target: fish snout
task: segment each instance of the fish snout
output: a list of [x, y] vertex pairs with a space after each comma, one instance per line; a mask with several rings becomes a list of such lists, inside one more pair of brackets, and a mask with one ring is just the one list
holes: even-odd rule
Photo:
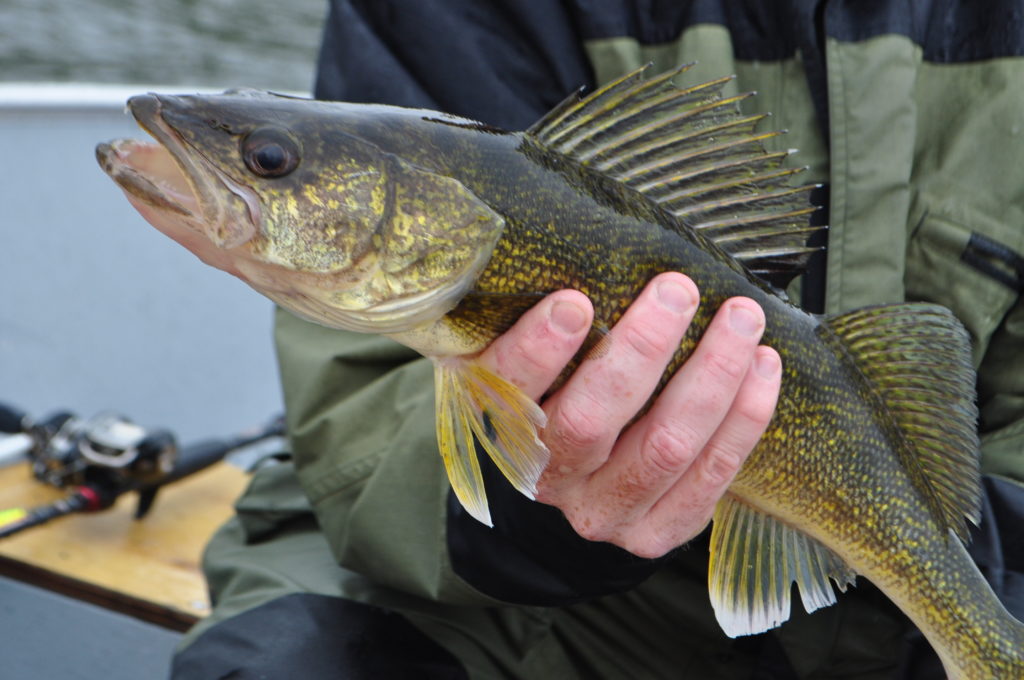
[[145, 123], [157, 119], [162, 109], [160, 96], [153, 93], [147, 93], [130, 97], [127, 102], [127, 108], [134, 118], [141, 123]]

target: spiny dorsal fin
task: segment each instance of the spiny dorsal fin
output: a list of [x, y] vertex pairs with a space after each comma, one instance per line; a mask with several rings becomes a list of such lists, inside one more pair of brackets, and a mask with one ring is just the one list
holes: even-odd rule
[[692, 66], [686, 65], [644, 81], [644, 67], [608, 84], [586, 97], [576, 92], [525, 132], [535, 144], [574, 162], [578, 167], [630, 187], [660, 208], [678, 230], [693, 229], [717, 245], [753, 273], [780, 287], [805, 270], [809, 257], [818, 249], [805, 247], [809, 236], [820, 228], [808, 226], [808, 215], [817, 208], [808, 204], [808, 193], [814, 186], [791, 187], [791, 177], [802, 170], [780, 167], [788, 152], [767, 153], [762, 141], [782, 133], [754, 131], [765, 115], [743, 116], [737, 103], [751, 94], [723, 97], [720, 92], [731, 76], [684, 88], [674, 86], [672, 79]]
[[836, 603], [836, 597], [830, 579], [843, 591], [855, 581], [855, 574], [834, 552], [808, 536], [726, 494], [717, 505], [713, 520], [709, 574], [709, 593], [716, 617], [724, 632], [731, 637], [760, 633], [780, 625], [790, 617], [791, 585], [797, 583], [804, 608], [809, 612]]
[[924, 492], [932, 501], [933, 514], [964, 541], [969, 538], [965, 518], [976, 524], [980, 521], [981, 492], [974, 378], [968, 334], [953, 314], [945, 307], [923, 303], [907, 303], [866, 308], [828, 319], [826, 324], [837, 335], [860, 370], [874, 386], [904, 437], [908, 450], [899, 452], [913, 479], [923, 478]]

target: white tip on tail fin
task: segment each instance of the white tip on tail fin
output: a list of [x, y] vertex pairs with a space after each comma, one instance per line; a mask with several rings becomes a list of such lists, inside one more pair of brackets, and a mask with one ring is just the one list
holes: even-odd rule
[[537, 404], [517, 387], [470, 359], [446, 357], [434, 359], [438, 445], [454, 492], [463, 506], [472, 516], [488, 526], [492, 526], [483, 479], [474, 443], [474, 435], [502, 473], [517, 490], [533, 500], [536, 490], [536, 484], [549, 459], [549, 452], [538, 436], [538, 432], [546, 423], [546, 416]]
[[727, 495], [718, 503], [713, 522], [709, 576], [709, 592], [717, 620], [725, 633], [731, 637], [760, 633], [778, 626], [789, 618], [791, 586], [796, 582], [804, 608], [809, 612], [835, 603], [836, 599], [830, 579], [843, 591], [855, 581], [855, 574], [835, 553], [813, 539], [773, 518]]

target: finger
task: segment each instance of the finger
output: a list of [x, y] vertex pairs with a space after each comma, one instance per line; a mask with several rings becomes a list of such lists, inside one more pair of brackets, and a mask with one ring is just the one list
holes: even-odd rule
[[751, 368], [745, 378], [732, 407], [703, 451], [672, 488], [653, 506], [643, 522], [645, 527], [635, 535], [647, 537], [637, 553], [650, 557], [660, 556], [700, 533], [711, 519], [716, 506], [759, 441], [770, 423], [777, 401], [781, 380], [781, 360], [773, 349], [762, 346], [757, 349]]
[[781, 380], [781, 361], [776, 351], [768, 347], [762, 346], [757, 348], [753, 362], [731, 408], [700, 456], [683, 476], [693, 478], [694, 486], [707, 489], [709, 496], [714, 502], [733, 481], [736, 473], [756, 446], [770, 423], [777, 401]]
[[756, 303], [746, 298], [734, 298], [727, 301], [715, 316], [693, 354], [674, 375], [648, 413], [624, 434], [612, 460], [594, 474], [591, 483], [616, 502], [619, 515], [627, 522], [646, 513], [687, 471], [729, 416], [746, 377], [764, 327], [764, 314]]
[[697, 307], [699, 296], [695, 283], [680, 273], [666, 273], [654, 278], [631, 305], [610, 333], [609, 350], [602, 356], [584, 361], [565, 385], [544, 405], [549, 420], [542, 437], [552, 453], [552, 461], [540, 483], [547, 498], [557, 494], [555, 487], [572, 479], [587, 475], [604, 463], [621, 430], [646, 402], [659, 382], [667, 364], [676, 351]]
[[496, 339], [478, 358], [481, 363], [517, 386], [535, 400], [539, 399], [554, 381], [585, 340], [590, 327], [593, 314], [592, 306], [586, 295], [574, 290], [564, 290], [550, 294], [528, 311], [507, 331]]

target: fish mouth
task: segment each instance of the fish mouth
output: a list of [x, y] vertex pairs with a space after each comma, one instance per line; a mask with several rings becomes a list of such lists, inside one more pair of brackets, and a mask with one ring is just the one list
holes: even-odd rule
[[164, 108], [173, 107], [177, 98], [153, 94], [130, 97], [127, 107], [137, 121], [156, 141], [150, 142], [132, 139], [122, 139], [97, 145], [96, 154], [100, 166], [127, 194], [130, 202], [157, 228], [194, 251], [195, 236], [203, 236], [220, 249], [231, 249], [247, 243], [258, 233], [261, 220], [260, 204], [255, 192], [229, 177], [204, 156], [202, 149], [189, 143], [163, 118]]
[[159, 144], [131, 139], [120, 139], [112, 142], [99, 144], [96, 149], [97, 159], [104, 171], [127, 193], [155, 208], [166, 210], [190, 218], [200, 215], [199, 202], [194, 191], [169, 151]]

